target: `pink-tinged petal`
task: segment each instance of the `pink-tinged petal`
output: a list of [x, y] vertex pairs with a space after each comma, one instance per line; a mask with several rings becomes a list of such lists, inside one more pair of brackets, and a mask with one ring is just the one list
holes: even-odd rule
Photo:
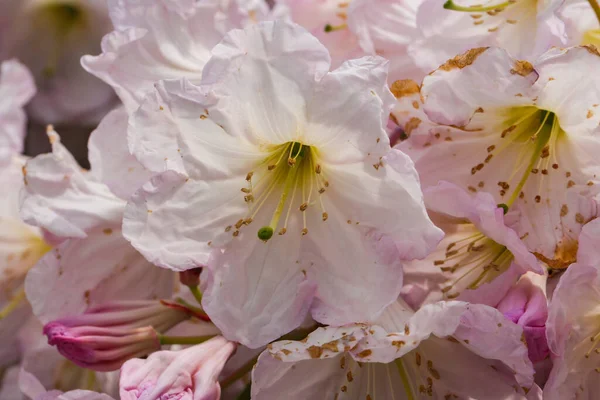
[[348, 8], [348, 27], [358, 37], [361, 48], [368, 54], [378, 54], [390, 60], [390, 81], [406, 78], [421, 80], [426, 73], [417, 67], [407, 53], [408, 47], [419, 35], [417, 27], [417, 9], [423, 0], [405, 0], [401, 1], [387, 0], [356, 0], [351, 2]]
[[213, 112], [209, 110], [211, 102], [206, 99], [206, 94], [199, 88], [190, 84], [187, 80], [160, 82], [155, 85], [155, 90], [148, 94], [140, 107], [129, 119], [128, 140], [131, 153], [151, 172], [162, 172], [168, 169], [183, 173], [192, 178], [199, 178], [207, 181], [226, 177], [236, 173], [246, 175], [252, 164], [265, 157], [265, 151], [244, 141], [244, 132], [227, 130], [213, 121]]
[[[126, 31], [112, 34], [120, 37], [119, 41], [111, 40], [111, 46], [104, 45], [102, 54], [95, 56], [84, 56], [81, 63], [85, 69], [110, 85], [115, 89], [129, 111], [134, 111], [155, 82], [166, 79], [177, 79], [185, 77], [195, 81], [200, 81], [203, 67], [210, 57], [210, 51], [223, 37], [215, 25], [215, 15], [219, 9], [216, 0], [200, 3], [188, 1], [187, 4], [170, 2], [166, 7], [162, 4], [135, 5], [134, 9], [124, 11], [138, 15], [132, 18], [134, 25], [142, 24], [135, 33]], [[113, 19], [121, 19], [118, 15], [124, 10], [112, 9]], [[129, 40], [124, 40], [123, 34], [129, 36]], [[143, 33], [138, 30], [143, 28]]]
[[176, 276], [170, 271], [152, 265], [123, 238], [118, 229], [91, 231], [87, 238], [67, 240], [47, 254], [28, 274], [25, 284], [26, 293], [36, 315], [44, 323], [58, 318], [81, 313], [88, 308], [108, 301], [165, 298], [169, 298], [175, 285]]
[[201, 278], [203, 285], [203, 308], [210, 317], [212, 322], [220, 328], [225, 337], [242, 343], [251, 348], [256, 348], [277, 338], [299, 326], [305, 319], [315, 293], [315, 284], [301, 269], [309, 269], [308, 262], [298, 263], [300, 241], [290, 233], [272, 238], [269, 242], [265, 243], [256, 238], [254, 232], [240, 234], [239, 240], [235, 240], [228, 245], [223, 252], [215, 250]]
[[[425, 210], [418, 176], [409, 157], [397, 150], [393, 149], [380, 160], [381, 164], [371, 165], [367, 162], [360, 162], [349, 164], [327, 164], [325, 168], [330, 186], [324, 197], [326, 210], [332, 207], [339, 209], [350, 224], [375, 228], [392, 239], [398, 249], [400, 258], [406, 260], [423, 258], [433, 250], [443, 236], [443, 232], [432, 224]], [[398, 207], [399, 201], [403, 207]], [[374, 210], [374, 204], [378, 209]]]
[[[553, 111], [557, 115], [561, 127], [567, 134], [570, 142], [588, 156], [582, 159], [582, 163], [589, 163], [595, 150], [592, 146], [598, 146], [597, 136], [600, 131], [600, 113], [598, 109], [600, 102], [600, 93], [596, 90], [587, 90], [591, 87], [600, 85], [600, 77], [591, 72], [600, 68], [600, 54], [596, 48], [592, 46], [586, 47], [582, 46], [554, 52], [542, 57], [536, 64], [536, 69], [541, 77], [537, 83], [540, 93], [538, 100], [539, 107]], [[584, 78], [587, 85], [582, 84]]]
[[566, 33], [568, 37], [567, 45], [572, 46], [583, 44], [586, 39], [586, 33], [595, 29], [596, 31], [599, 27], [598, 20], [589, 3], [587, 0], [572, 0], [564, 2], [562, 7], [558, 10], [557, 14], [564, 23]]
[[[435, 122], [462, 127], [468, 123], [478, 108], [489, 109], [500, 107], [518, 106], [528, 104], [528, 98], [532, 94], [531, 85], [538, 79], [538, 74], [533, 69], [527, 74], [510, 73], [515, 67], [515, 60], [504, 50], [497, 48], [477, 48], [469, 51], [450, 60], [424, 79], [423, 86], [421, 92], [425, 97], [425, 112]], [[451, 102], [454, 106], [451, 112], [444, 106]], [[523, 96], [516, 96], [519, 92]], [[493, 80], [488, 77], [494, 76]]]
[[477, 304], [483, 304], [494, 307], [498, 304], [515, 284], [522, 274], [522, 268], [517, 265], [513, 262], [507, 270], [491, 282], [487, 282], [475, 289], [463, 291], [458, 298], [459, 300]]
[[48, 135], [53, 148], [53, 153], [41, 155], [29, 161], [23, 169], [25, 185], [21, 200], [21, 216], [26, 222], [40, 227], [59, 237], [68, 238], [85, 238], [90, 230], [99, 228], [114, 229], [120, 225], [125, 202], [117, 197], [103, 184], [94, 180], [87, 172], [82, 170], [73, 157], [61, 143], [58, 134], [52, 130], [48, 130]]
[[123, 199], [127, 199], [150, 178], [150, 173], [129, 153], [127, 139], [128, 116], [123, 108], [118, 108], [105, 116], [96, 130], [92, 132], [88, 143], [91, 168], [93, 176], [102, 183], [106, 184], [115, 195]]
[[[364, 57], [359, 59], [346, 61], [338, 68], [325, 75], [316, 87], [313, 99], [307, 105], [308, 124], [305, 129], [305, 143], [317, 147], [322, 153], [323, 163], [347, 164], [368, 158], [371, 164], [376, 164], [389, 150], [389, 141], [384, 129], [389, 117], [389, 112], [395, 100], [387, 86], [387, 71], [389, 62], [381, 57]], [[345, 140], [341, 141], [342, 136]]]
[[[310, 266], [308, 270], [309, 277], [318, 283], [316, 297], [311, 312], [314, 319], [325, 324], [338, 326], [358, 321], [368, 321], [381, 314], [385, 307], [396, 300], [402, 287], [402, 267], [401, 254], [390, 237], [374, 229], [358, 226], [354, 223], [349, 224], [337, 209], [328, 209], [329, 217], [325, 222], [321, 220], [308, 221], [311, 230], [306, 237], [310, 242], [302, 251], [303, 255], [301, 259], [306, 261]], [[373, 291], [372, 287], [377, 287], [378, 291]], [[342, 231], [344, 240], [340, 241]]]
[[216, 400], [220, 398], [221, 390], [218, 378], [225, 364], [236, 348], [235, 344], [221, 337], [216, 337], [202, 344], [193, 346], [179, 351], [162, 351], [154, 353], [144, 360], [140, 359], [133, 359], [125, 363], [121, 369], [120, 390], [121, 400], [154, 399], [175, 397], [184, 399], [209, 400]]
[[294, 136], [301, 136], [306, 127], [306, 116], [307, 102], [313, 97], [315, 85], [329, 70], [330, 58], [326, 48], [303, 28], [285, 21], [265, 22], [244, 29], [229, 32], [222, 42], [213, 49], [211, 58], [204, 70], [202, 84], [207, 86], [210, 98], [219, 102], [215, 107], [208, 107], [211, 119], [222, 126], [232, 135], [242, 138], [258, 147], [261, 143], [280, 144], [286, 143]]
[[49, 398], [43, 397], [40, 399], [34, 399], [37, 400], [98, 400], [115, 400], [107, 394], [95, 392], [87, 390], [74, 390], [56, 396], [54, 399], [51, 394]]
[[132, 245], [154, 264], [179, 271], [199, 267], [207, 264], [212, 247], [223, 246], [232, 239], [232, 235], [237, 229], [232, 226], [236, 221], [244, 219], [248, 211], [246, 204], [240, 201], [240, 189], [245, 181], [243, 176], [235, 176], [231, 178], [211, 182], [188, 180], [175, 172], [167, 171], [155, 176], [132, 196], [125, 210], [123, 221], [123, 234]]
[[598, 303], [600, 299], [600, 282], [597, 268], [592, 266], [572, 264], [563, 275], [554, 293], [550, 305], [547, 326], [547, 335], [549, 346], [555, 356], [553, 360], [554, 365], [547, 383], [544, 389], [544, 398], [555, 400], [580, 397], [588, 399], [594, 398], [599, 389], [596, 369], [598, 365], [598, 335], [600, 328], [598, 310]]
[[[276, 0], [276, 8], [284, 9], [284, 16], [308, 30], [313, 35], [325, 46], [331, 55], [333, 68], [339, 66], [346, 60], [362, 56], [364, 54], [359, 45], [358, 39], [353, 31], [346, 26], [347, 21], [348, 3], [335, 0]], [[330, 31], [326, 31], [327, 24], [337, 29]]]
[[598, 265], [598, 260], [600, 260], [600, 248], [598, 244], [600, 241], [600, 219], [594, 219], [583, 226], [582, 230], [579, 236], [579, 245], [577, 255], [577, 264], [593, 266]]
[[510, 368], [520, 386], [530, 388], [533, 384], [534, 369], [528, 355], [527, 347], [523, 342], [523, 327], [506, 320], [502, 313], [495, 309], [484, 305], [470, 304], [467, 312], [462, 315], [460, 325], [453, 336], [463, 342], [464, 346], [474, 353], [486, 359], [500, 361]]
[[22, 153], [24, 145], [24, 139], [26, 131], [26, 116], [22, 109], [25, 105], [33, 96], [36, 90], [33, 78], [25, 66], [14, 60], [2, 62], [0, 68], [0, 165], [10, 161], [11, 155]]

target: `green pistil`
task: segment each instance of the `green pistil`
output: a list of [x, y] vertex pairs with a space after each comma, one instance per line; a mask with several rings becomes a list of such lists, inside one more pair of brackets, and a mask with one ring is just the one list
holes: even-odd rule
[[515, 1], [509, 1], [495, 5], [487, 6], [471, 6], [467, 7], [458, 5], [453, 2], [453, 0], [448, 0], [443, 6], [445, 9], [462, 12], [487, 12], [502, 9], [510, 5], [515, 3]]

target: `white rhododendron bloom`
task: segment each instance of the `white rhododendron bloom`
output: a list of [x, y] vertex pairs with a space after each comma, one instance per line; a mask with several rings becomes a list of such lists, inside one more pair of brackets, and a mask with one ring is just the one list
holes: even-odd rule
[[[574, 260], [579, 232], [583, 224], [596, 216], [600, 166], [595, 161], [600, 150], [600, 91], [587, 89], [600, 78], [593, 72], [600, 68], [600, 55], [595, 47], [577, 47], [564, 50], [552, 50], [534, 64], [511, 58], [505, 51], [495, 48], [477, 48], [450, 60], [425, 79], [419, 93], [402, 96], [398, 102], [406, 104], [393, 114], [411, 137], [399, 146], [414, 159], [424, 187], [435, 185], [442, 178], [470, 192], [486, 191], [494, 195], [496, 202], [521, 213], [513, 229], [539, 259], [556, 268], [568, 266]], [[430, 120], [422, 120], [424, 114]]]
[[424, 257], [441, 238], [441, 233], [427, 217], [413, 164], [401, 151], [391, 149], [383, 127], [392, 97], [386, 86], [386, 62], [380, 58], [353, 59], [330, 73], [328, 51], [303, 28], [285, 22], [265, 23], [232, 32], [213, 51], [213, 57], [205, 67], [200, 89], [190, 86], [184, 81], [160, 84], [130, 120], [129, 139], [134, 154], [149, 170], [161, 172], [132, 197], [125, 214], [124, 235], [153, 263], [179, 271], [205, 265], [203, 307], [225, 336], [252, 346], [263, 345], [298, 326], [308, 310], [321, 323], [337, 324], [372, 318], [397, 297], [402, 284], [402, 260]]
[[539, 389], [533, 382], [533, 368], [527, 356], [527, 348], [521, 340], [522, 328], [507, 319], [498, 311], [488, 306], [452, 301], [426, 305], [416, 312], [399, 302], [391, 305], [375, 323], [323, 328], [319, 328], [302, 341], [284, 341], [273, 343], [261, 356], [253, 373], [252, 398], [257, 400], [287, 398], [294, 400], [319, 397], [356, 400], [397, 399], [408, 400], [432, 398], [437, 400], [448, 399], [539, 399]]

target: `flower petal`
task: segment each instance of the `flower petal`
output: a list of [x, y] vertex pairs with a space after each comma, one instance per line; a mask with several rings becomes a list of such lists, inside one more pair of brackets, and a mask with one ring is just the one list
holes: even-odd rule
[[115, 195], [123, 199], [127, 199], [150, 178], [150, 173], [129, 153], [127, 143], [127, 129], [128, 117], [123, 107], [109, 113], [100, 123], [96, 130], [92, 132], [88, 144], [90, 161], [92, 173], [99, 181], [107, 185]]
[[156, 267], [145, 260], [121, 235], [118, 229], [113, 230], [93, 230], [85, 239], [71, 239], [64, 242], [41, 259], [39, 263], [29, 272], [25, 284], [26, 293], [36, 316], [44, 323], [63, 317], [81, 313], [91, 306], [101, 304], [109, 301], [163, 298], [169, 298], [175, 285], [175, 276], [171, 271]]
[[242, 343], [252, 349], [262, 346], [299, 326], [305, 318], [315, 292], [315, 285], [301, 269], [309, 267], [303, 263], [297, 263], [300, 245], [300, 241], [290, 233], [275, 237], [265, 243], [253, 236], [246, 238], [249, 233], [243, 233], [226, 247], [222, 254], [219, 250], [215, 250], [209, 264], [209, 268], [205, 269], [201, 280], [205, 286], [202, 304], [212, 322], [220, 328], [225, 337]]
[[[97, 227], [114, 228], [120, 225], [125, 202], [114, 195], [104, 184], [97, 182], [79, 167], [73, 157], [60, 142], [60, 138], [53, 130], [49, 130], [48, 135], [53, 148], [53, 153], [41, 155], [29, 161], [23, 169], [25, 182], [25, 186], [21, 201], [21, 216], [25, 222], [38, 226], [57, 236], [65, 238], [71, 237], [82, 238], [87, 237], [87, 232]], [[90, 209], [90, 203], [95, 206]]]

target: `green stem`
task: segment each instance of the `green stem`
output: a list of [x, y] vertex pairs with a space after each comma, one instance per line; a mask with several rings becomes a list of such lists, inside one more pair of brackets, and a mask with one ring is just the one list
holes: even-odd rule
[[600, 5], [597, 0], [588, 0], [588, 1], [594, 12], [595, 13], [598, 20], [600, 23]]
[[[471, 6], [467, 7], [458, 5], [453, 2], [453, 0], [449, 0], [442, 6], [446, 9], [463, 12], [484, 12], [493, 11], [498, 9], [502, 9], [514, 3], [514, 1], [508, 1], [500, 4], [488, 6]], [[595, 1], [591, 0], [589, 1]]]
[[197, 302], [201, 305], [202, 303], [202, 294], [198, 287], [199, 286], [188, 286], [189, 289], [194, 296]]
[[251, 359], [231, 374], [220, 382], [221, 389], [224, 389], [243, 377], [251, 371], [254, 365], [255, 365], [260, 354]]
[[407, 400], [415, 400], [414, 394], [412, 388], [409, 378], [403, 363], [402, 358], [399, 358], [395, 360], [395, 361], [399, 374], [407, 396]]
[[171, 345], [175, 344], [186, 345], [191, 345], [200, 344], [216, 336], [217, 335], [199, 336], [174, 336], [158, 335], [161, 345]]

